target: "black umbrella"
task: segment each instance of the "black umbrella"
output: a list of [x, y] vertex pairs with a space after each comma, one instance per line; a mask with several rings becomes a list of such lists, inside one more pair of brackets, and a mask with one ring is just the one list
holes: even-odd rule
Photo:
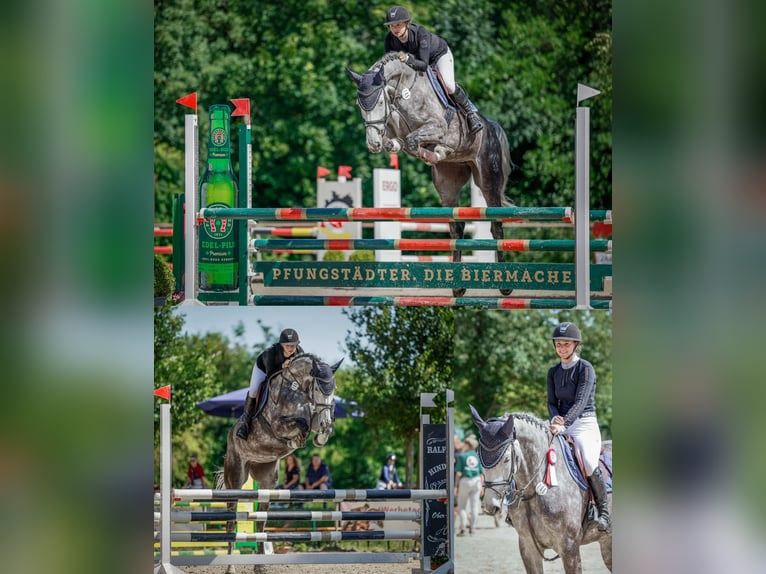
[[[237, 418], [241, 416], [244, 410], [244, 405], [248, 390], [248, 386], [244, 388], [229, 392], [198, 403], [198, 407], [208, 414], [215, 416]], [[346, 401], [336, 396], [335, 399], [335, 419], [348, 417], [360, 417], [364, 415], [356, 407], [356, 403]]]

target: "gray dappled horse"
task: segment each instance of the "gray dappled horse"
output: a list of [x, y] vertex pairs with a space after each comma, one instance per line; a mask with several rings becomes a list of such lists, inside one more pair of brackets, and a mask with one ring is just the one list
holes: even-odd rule
[[[463, 115], [445, 107], [438, 97], [425, 73], [416, 71], [398, 60], [398, 53], [390, 52], [379, 60], [362, 76], [347, 68], [347, 73], [355, 82], [358, 88], [357, 102], [365, 122], [367, 147], [371, 153], [402, 151], [425, 162], [432, 168], [432, 179], [443, 207], [459, 207], [459, 193], [472, 176], [475, 184], [480, 188], [488, 207], [512, 206], [505, 196], [505, 187], [513, 166], [506, 134], [498, 123], [490, 119], [481, 117], [484, 128], [475, 135], [470, 134]], [[450, 235], [452, 239], [462, 239], [466, 222], [450, 222]], [[492, 237], [497, 240], [503, 239], [502, 222], [496, 221], [491, 224]], [[461, 252], [456, 250], [453, 254], [453, 261], [461, 261]], [[504, 260], [504, 252], [498, 251], [496, 256], [498, 263]], [[455, 291], [456, 296], [463, 295], [465, 288]]]
[[[518, 534], [520, 552], [527, 574], [543, 574], [543, 560], [549, 561], [556, 558], [544, 558], [544, 549], [553, 549], [561, 558], [565, 574], [580, 574], [582, 570], [580, 546], [598, 541], [603, 561], [608, 569], [612, 571], [612, 531], [603, 532], [594, 524], [589, 524], [587, 520], [590, 493], [579, 487], [566, 468], [559, 440], [553, 440], [548, 423], [528, 413], [516, 413], [483, 421], [474, 408], [470, 406], [473, 419], [480, 431], [478, 452], [485, 478], [485, 492], [483, 507], [486, 513], [494, 515], [501, 511], [504, 497], [509, 496], [508, 514]], [[563, 462], [557, 466], [558, 486], [549, 487], [544, 494], [539, 494], [537, 485], [544, 482], [548, 448], [554, 448], [558, 460]], [[611, 440], [602, 444], [611, 451]], [[612, 498], [609, 493], [610, 512]]]
[[[241, 423], [239, 419], [229, 431], [221, 486], [227, 489], [240, 489], [250, 474], [260, 489], [272, 489], [277, 485], [280, 460], [298, 448], [305, 445], [310, 433], [314, 432], [313, 444], [318, 447], [325, 445], [333, 431], [335, 401], [333, 396], [336, 386], [334, 374], [343, 360], [331, 366], [311, 354], [303, 353], [291, 359], [289, 366], [275, 373], [268, 379], [264, 394], [265, 404], [260, 413], [253, 419], [248, 439], [244, 440], [235, 435]], [[236, 503], [228, 505], [228, 511], [236, 511]], [[268, 503], [261, 503], [259, 509], [268, 510]], [[233, 531], [234, 524], [227, 523], [227, 532]], [[263, 553], [263, 544], [259, 544], [259, 553]], [[229, 543], [230, 554], [235, 543]], [[259, 530], [257, 521], [255, 531]]]

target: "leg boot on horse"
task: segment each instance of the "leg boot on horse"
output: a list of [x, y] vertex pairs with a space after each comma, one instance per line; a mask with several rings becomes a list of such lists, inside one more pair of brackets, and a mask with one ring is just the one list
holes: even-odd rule
[[596, 508], [598, 512], [598, 516], [594, 520], [600, 531], [607, 531], [610, 524], [610, 519], [608, 507], [608, 502], [606, 488], [600, 469], [596, 468], [592, 474], [588, 479], [589, 484], [594, 494]]
[[466, 120], [471, 134], [475, 134], [484, 127], [478, 115], [478, 110], [468, 97], [463, 88], [457, 83], [455, 91], [452, 96], [455, 101], [466, 112]]
[[247, 441], [250, 432], [251, 422], [255, 412], [258, 399], [256, 398], [252, 398], [248, 393], [241, 421], [241, 425], [236, 433], [237, 437]]

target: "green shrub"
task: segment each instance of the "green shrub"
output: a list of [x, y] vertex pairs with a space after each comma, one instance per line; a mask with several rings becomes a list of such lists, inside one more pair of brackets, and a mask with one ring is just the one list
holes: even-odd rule
[[360, 250], [352, 252], [349, 257], [349, 261], [375, 261], [375, 254], [373, 250]]
[[154, 297], [162, 297], [169, 298], [173, 293], [175, 284], [175, 280], [172, 272], [170, 268], [160, 255], [156, 254], [154, 256]]
[[346, 261], [346, 255], [344, 251], [326, 251], [323, 257], [323, 261]]

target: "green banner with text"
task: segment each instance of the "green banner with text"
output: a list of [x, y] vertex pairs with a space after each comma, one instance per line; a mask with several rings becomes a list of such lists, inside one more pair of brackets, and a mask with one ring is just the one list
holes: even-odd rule
[[[575, 264], [510, 263], [390, 262], [317, 262], [295, 261], [265, 262], [254, 262], [254, 270], [262, 274], [265, 287], [342, 287], [429, 288], [535, 289], [561, 291], [573, 291], [575, 287]], [[592, 264], [590, 269], [591, 279], [591, 291], [604, 291], [604, 277], [611, 277], [613, 266]]]

